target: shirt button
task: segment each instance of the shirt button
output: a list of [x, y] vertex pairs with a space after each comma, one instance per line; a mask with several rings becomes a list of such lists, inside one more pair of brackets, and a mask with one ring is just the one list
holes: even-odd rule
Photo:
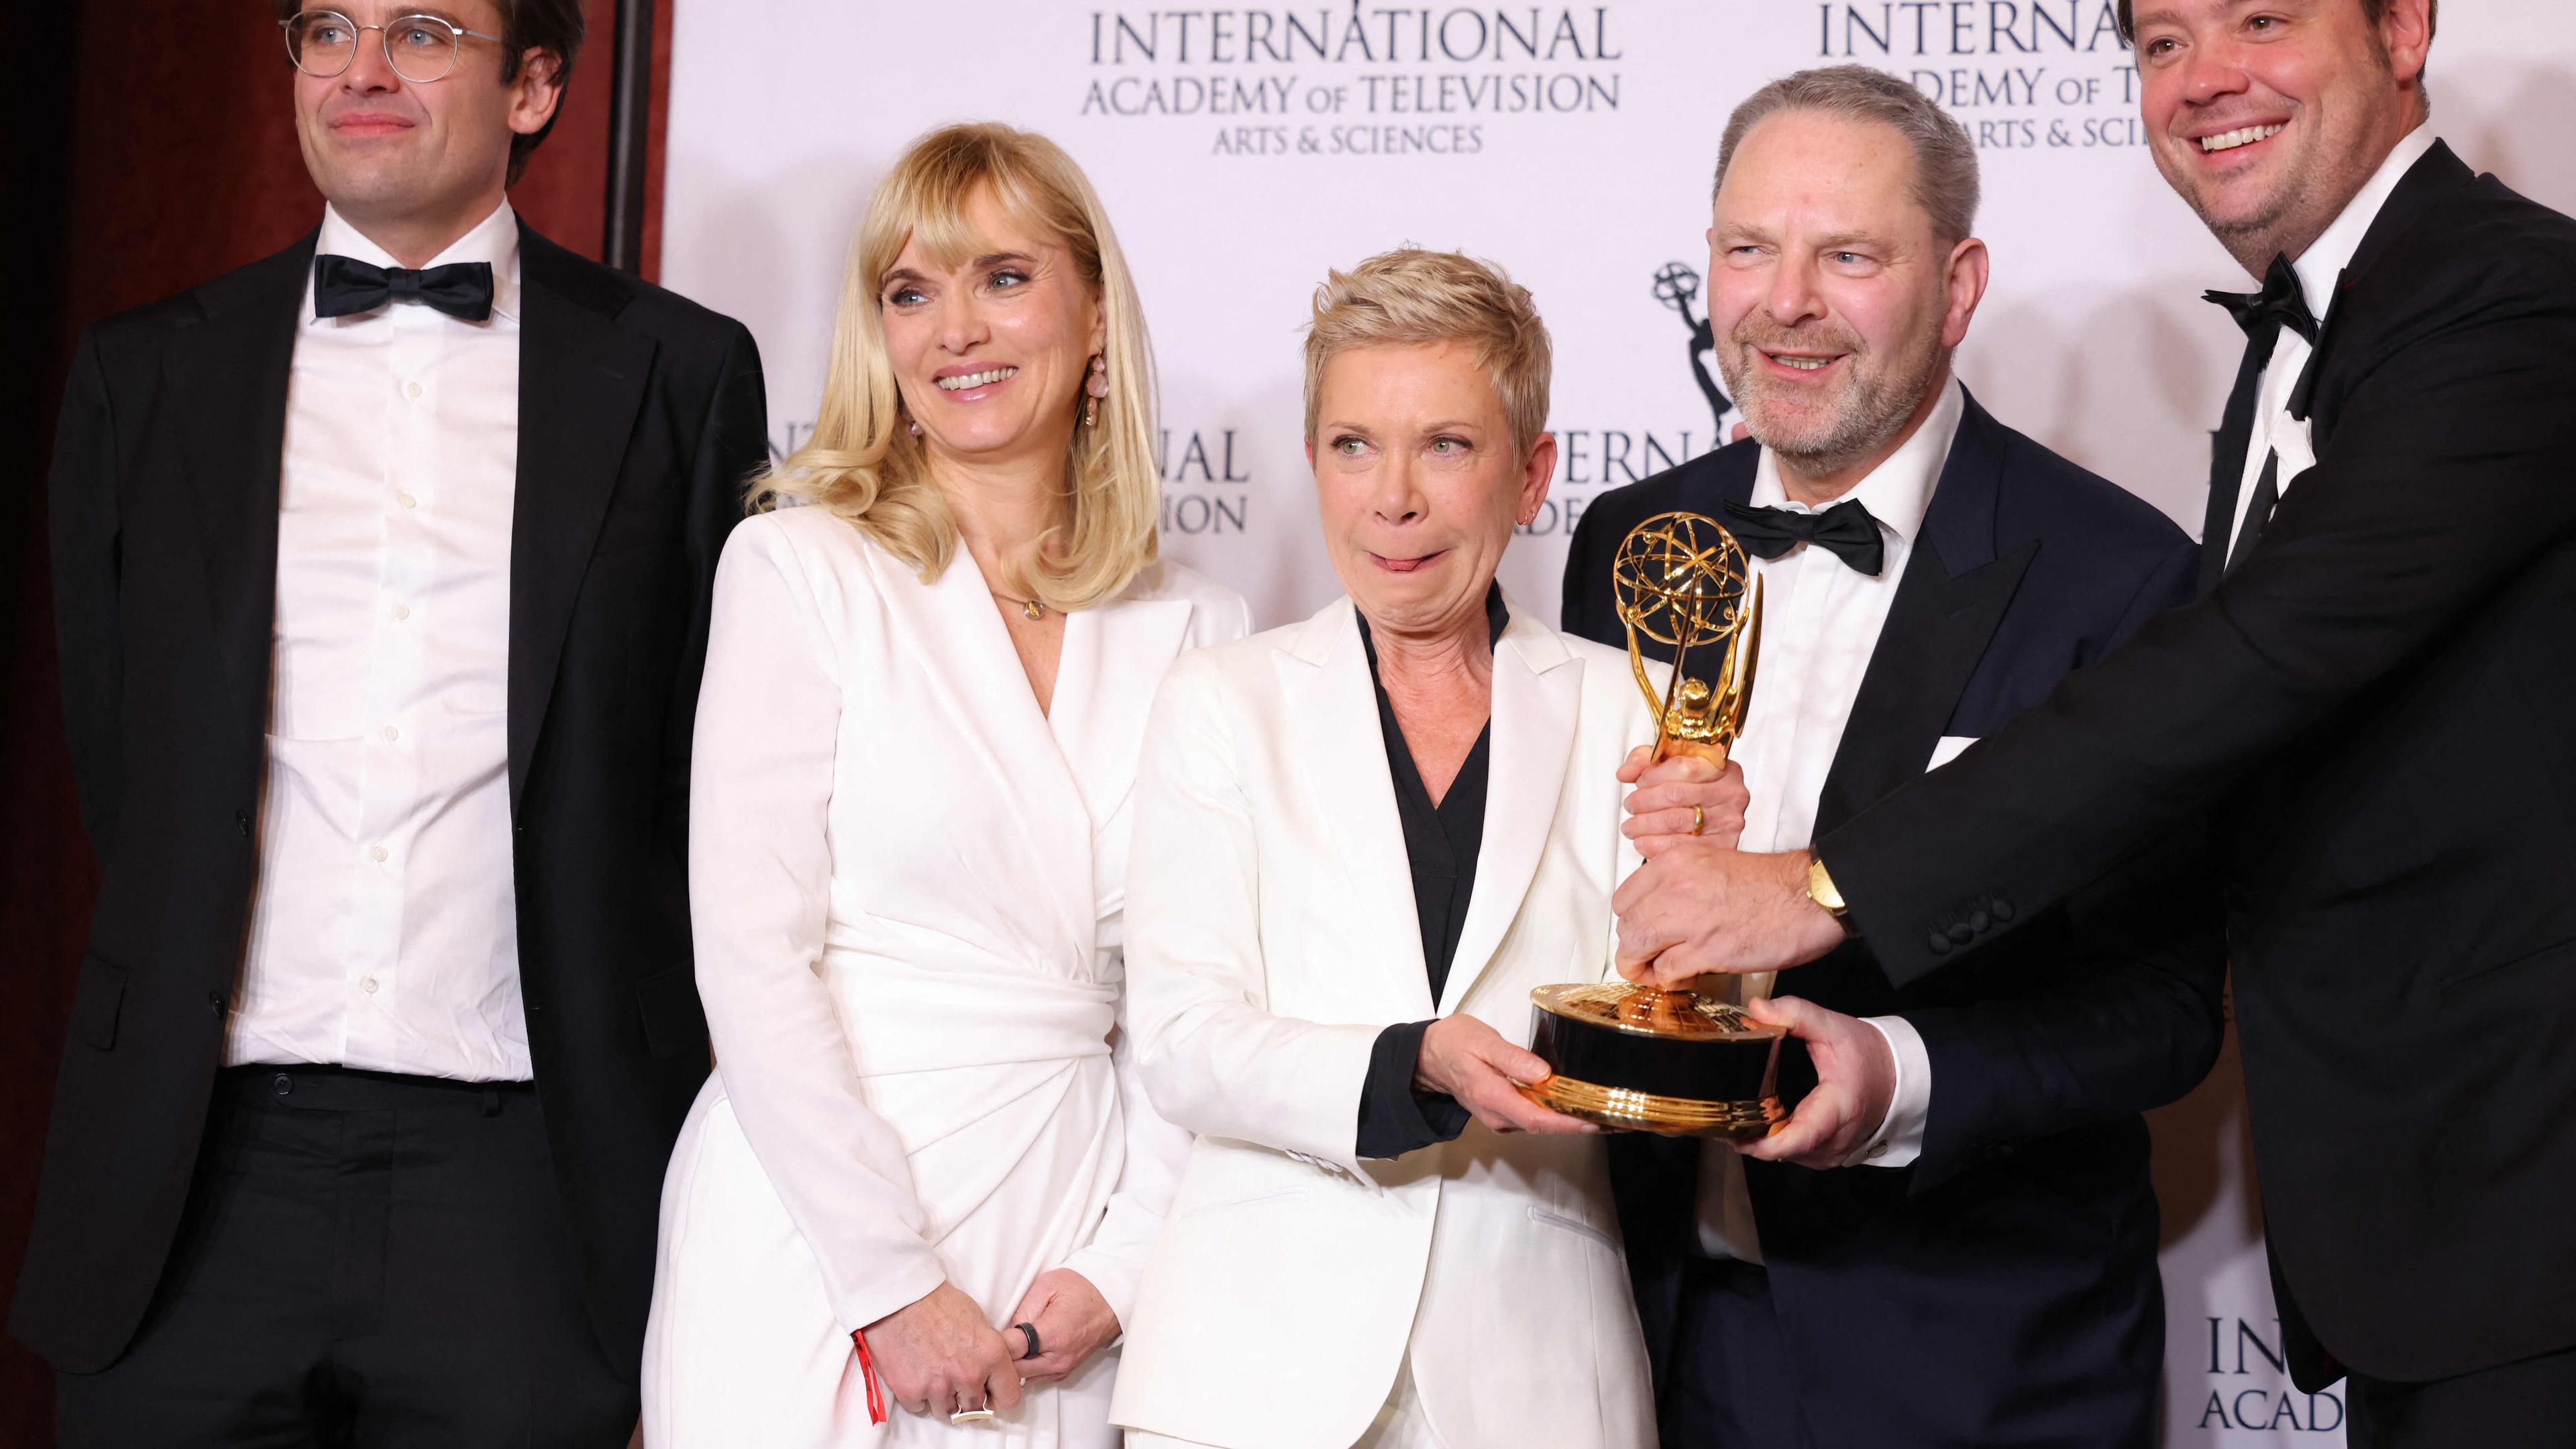
[[397, 603], [392, 608], [391, 612], [394, 619], [398, 621], [407, 620], [411, 613], [406, 604]]
[[396, 741], [399, 737], [399, 731], [395, 726], [387, 725], [381, 729], [381, 737], [389, 743]]
[[372, 860], [380, 863], [388, 860], [388, 852], [384, 846], [380, 845], [370, 846], [368, 853]]
[[375, 994], [378, 989], [378, 981], [370, 976], [362, 981], [362, 988], [365, 993], [371, 995]]
[[417, 499], [411, 494], [405, 492], [397, 494], [397, 502], [400, 507], [407, 510], [417, 507]]
[[406, 383], [405, 390], [407, 397], [416, 399], [420, 397], [423, 391], [422, 387], [417, 381]]

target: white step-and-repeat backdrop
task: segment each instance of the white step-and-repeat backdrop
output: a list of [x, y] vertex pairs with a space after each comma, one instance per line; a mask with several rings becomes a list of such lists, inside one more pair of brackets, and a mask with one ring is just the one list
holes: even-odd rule
[[[1325, 269], [1407, 241], [1491, 257], [1533, 290], [1557, 342], [1553, 419], [1563, 459], [1549, 506], [1505, 559], [1504, 586], [1552, 614], [1566, 534], [1595, 495], [1707, 450], [1733, 421], [1710, 359], [1693, 348], [1712, 159], [1730, 108], [1767, 78], [1816, 64], [1858, 61], [1902, 74], [1954, 111], [1982, 147], [1995, 280], [1958, 367], [1997, 415], [2198, 528], [2209, 443], [2242, 338], [2198, 293], [2248, 283], [2161, 182], [2140, 142], [2134, 59], [2117, 37], [2108, 0], [1621, 0], [1579, 5], [1317, 3], [1194, 7], [1056, 0], [771, 0], [678, 5], [667, 158], [664, 282], [751, 325], [768, 367], [773, 449], [793, 447], [813, 419], [845, 244], [872, 185], [907, 140], [939, 122], [991, 118], [1043, 130], [1069, 148], [1101, 190], [1141, 284], [1163, 375], [1166, 547], [1248, 594], [1264, 626], [1304, 615], [1338, 592], [1320, 551], [1301, 450], [1299, 328]], [[2206, 1087], [2156, 1119], [2169, 1323], [2169, 1445], [2341, 1444], [2341, 1396], [2297, 1394], [2280, 1369], [2233, 1053]], [[2563, 0], [2453, 0], [2431, 66], [2438, 129], [2465, 158], [2563, 210], [2576, 201], [2576, 9]]]

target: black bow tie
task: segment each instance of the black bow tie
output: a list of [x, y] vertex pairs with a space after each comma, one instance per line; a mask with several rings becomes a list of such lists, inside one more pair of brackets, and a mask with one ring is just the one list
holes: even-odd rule
[[2309, 307], [2305, 291], [2290, 259], [2277, 252], [2259, 293], [2246, 294], [2211, 291], [2205, 293], [2205, 299], [2226, 308], [2252, 340], [2261, 346], [2277, 341], [2280, 329], [2291, 330], [2313, 345], [2319, 334], [2319, 324]]
[[315, 261], [315, 309], [318, 317], [329, 318], [372, 311], [395, 301], [422, 303], [460, 320], [483, 322], [491, 315], [494, 294], [492, 267], [486, 262], [455, 263], [419, 270], [382, 268], [347, 256], [322, 254]]
[[1749, 553], [1766, 560], [1779, 557], [1798, 543], [1812, 543], [1829, 550], [1858, 572], [1876, 578], [1884, 568], [1885, 550], [1878, 523], [1856, 498], [1837, 503], [1820, 513], [1805, 513], [1782, 508], [1752, 506], [1727, 500], [1723, 505], [1728, 529]]

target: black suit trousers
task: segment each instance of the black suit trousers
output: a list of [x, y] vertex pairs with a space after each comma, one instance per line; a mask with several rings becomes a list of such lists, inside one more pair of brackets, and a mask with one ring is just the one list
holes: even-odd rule
[[1658, 1420], [1662, 1449], [1813, 1449], [1814, 1440], [1798, 1402], [1798, 1364], [1780, 1328], [1766, 1270], [1757, 1265], [1726, 1259], [1692, 1258], [1682, 1267], [1672, 1342], [1673, 1365], [1659, 1388]]
[[355, 1449], [439, 1449], [468, 1445], [622, 1449], [638, 1417], [632, 1375], [612, 1368], [592, 1329], [536, 1091], [531, 1084], [475, 1084], [324, 1068], [237, 1067], [221, 1074], [176, 1247], [142, 1327], [124, 1356], [100, 1372], [57, 1376], [62, 1449], [160, 1449], [164, 1446], [351, 1446]]

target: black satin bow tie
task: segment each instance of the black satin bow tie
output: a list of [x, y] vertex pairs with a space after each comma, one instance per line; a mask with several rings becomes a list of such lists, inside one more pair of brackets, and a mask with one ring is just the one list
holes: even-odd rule
[[2313, 345], [2319, 336], [2319, 322], [2311, 312], [2303, 286], [2287, 254], [2276, 253], [2260, 292], [2249, 294], [2207, 291], [2204, 298], [2227, 309], [2250, 338], [2259, 342], [2276, 340], [2280, 329], [2292, 330]]
[[386, 269], [346, 256], [322, 254], [315, 261], [315, 305], [317, 317], [329, 318], [372, 311], [395, 301], [421, 303], [452, 317], [478, 323], [490, 318], [494, 294], [492, 268], [488, 262], [453, 263], [421, 270]]
[[1749, 553], [1766, 560], [1779, 557], [1798, 543], [1811, 543], [1827, 549], [1856, 571], [1875, 578], [1884, 568], [1885, 550], [1878, 523], [1857, 499], [1849, 499], [1816, 514], [1780, 508], [1751, 506], [1730, 501], [1723, 503], [1728, 529]]

